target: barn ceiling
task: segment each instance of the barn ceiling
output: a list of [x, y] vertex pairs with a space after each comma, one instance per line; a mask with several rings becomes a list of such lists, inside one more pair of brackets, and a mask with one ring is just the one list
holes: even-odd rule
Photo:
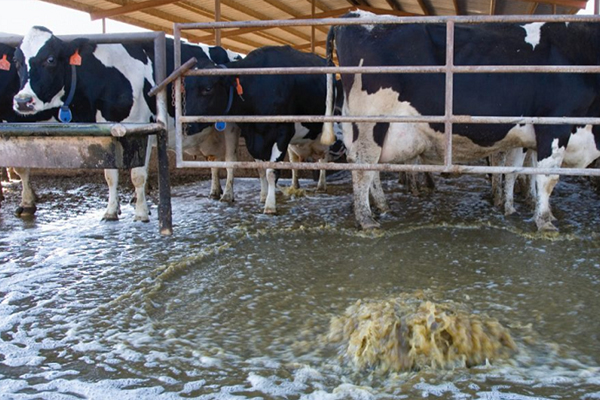
[[[215, 9], [220, 10], [220, 21], [278, 20], [337, 17], [352, 9], [361, 9], [381, 14], [428, 16], [459, 15], [522, 15], [573, 14], [586, 6], [586, 0], [384, 0], [168, 0], [41, 0], [50, 3], [89, 13], [92, 20], [108, 18], [155, 31], [162, 31], [171, 34], [173, 30], [173, 23], [215, 22]], [[312, 29], [308, 27], [285, 27], [281, 28], [250, 28], [221, 30], [221, 45], [232, 50], [245, 53], [262, 46], [288, 44], [298, 49], [310, 51], [313, 39]], [[187, 30], [181, 35], [192, 42], [215, 45], [215, 34], [213, 30]], [[315, 51], [322, 54], [328, 27], [316, 27], [314, 34]]]

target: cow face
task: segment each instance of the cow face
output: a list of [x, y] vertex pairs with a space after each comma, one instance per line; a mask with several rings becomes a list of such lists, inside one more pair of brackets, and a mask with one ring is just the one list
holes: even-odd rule
[[[228, 113], [227, 109], [230, 96], [234, 96], [231, 92], [234, 80], [232, 76], [196, 76], [186, 78], [185, 82], [186, 104], [186, 115], [224, 115]], [[189, 126], [189, 133], [196, 133], [213, 124], [211, 123], [194, 123]], [[199, 68], [217, 68], [215, 64], [209, 61], [203, 63], [199, 63]]]
[[71, 54], [69, 50], [71, 46], [57, 38], [48, 29], [41, 27], [33, 27], [23, 39], [22, 43], [15, 53], [15, 63], [18, 70], [20, 81], [20, 91], [14, 96], [13, 107], [16, 112], [25, 115], [31, 115], [46, 110], [59, 107], [63, 104], [63, 97], [65, 97], [67, 79], [70, 75], [69, 58]]

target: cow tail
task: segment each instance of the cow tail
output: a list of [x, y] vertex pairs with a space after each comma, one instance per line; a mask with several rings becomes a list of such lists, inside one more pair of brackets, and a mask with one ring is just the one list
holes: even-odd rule
[[[334, 84], [335, 74], [327, 74], [327, 85], [326, 108], [325, 116], [333, 116], [334, 100]], [[333, 128], [333, 122], [325, 122], [323, 125], [323, 130], [321, 139], [321, 143], [325, 145], [332, 145], [336, 139]], [[326, 50], [327, 66], [335, 66], [332, 59], [333, 55], [333, 48], [335, 32], [335, 26], [332, 26], [329, 31], [326, 43]]]

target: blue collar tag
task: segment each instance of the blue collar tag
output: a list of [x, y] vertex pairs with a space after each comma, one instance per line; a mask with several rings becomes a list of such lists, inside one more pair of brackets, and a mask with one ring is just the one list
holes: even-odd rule
[[59, 121], [63, 123], [70, 123], [72, 119], [72, 113], [69, 107], [67, 106], [61, 106], [59, 110], [58, 117]]
[[218, 121], [219, 122], [215, 122], [214, 126], [217, 131], [221, 132], [225, 130], [227, 125], [227, 123], [226, 122]]

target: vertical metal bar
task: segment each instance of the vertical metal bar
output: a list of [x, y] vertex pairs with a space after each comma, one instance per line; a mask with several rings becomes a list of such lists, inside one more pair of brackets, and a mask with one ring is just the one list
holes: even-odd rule
[[[221, 18], [221, 5], [220, 0], [215, 0], [215, 22], [219, 22]], [[215, 29], [215, 43], [217, 46], [221, 46], [221, 30], [222, 29], [219, 28]]]
[[[183, 162], [182, 149], [183, 126], [181, 121], [182, 113], [182, 77], [176, 79], [174, 83], [175, 97], [175, 120], [176, 118], [175, 131], [176, 136], [175, 139], [176, 167], [180, 169]], [[174, 70], [178, 69], [181, 65], [181, 30], [178, 24], [174, 24]]]
[[102, 33], [105, 34], [106, 34], [106, 20], [104, 17], [102, 20]]
[[452, 164], [452, 123], [450, 120], [453, 114], [453, 78], [454, 56], [454, 20], [447, 20], [446, 57], [445, 94], [445, 133], [446, 137], [445, 146], [445, 165], [448, 169]]
[[[173, 234], [172, 223], [171, 194], [170, 186], [169, 163], [167, 151], [168, 137], [168, 117], [166, 88], [157, 93], [157, 119], [159, 123], [163, 125], [164, 129], [157, 133], [157, 152], [158, 164], [159, 186], [159, 205], [158, 209], [159, 225], [159, 230], [162, 235], [169, 236]], [[166, 41], [164, 31], [156, 35], [154, 42], [155, 61], [155, 76], [156, 82], [162, 82], [166, 77]]]
[[[315, 34], [316, 30], [314, 25], [311, 25], [311, 51], [314, 55], [315, 51]], [[314, 19], [315, 17], [315, 0], [312, 0], [311, 5], [311, 18]]]

